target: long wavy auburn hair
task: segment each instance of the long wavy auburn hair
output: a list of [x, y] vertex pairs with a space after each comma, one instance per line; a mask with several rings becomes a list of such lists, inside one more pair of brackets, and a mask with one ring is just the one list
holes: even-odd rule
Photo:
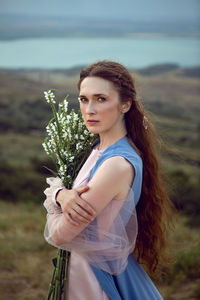
[[89, 76], [94, 76], [102, 78], [112, 82], [115, 88], [119, 93], [120, 99], [123, 103], [131, 100], [131, 106], [129, 110], [125, 115], [125, 122], [128, 135], [136, 147], [137, 150], [143, 162], [143, 176], [142, 189], [140, 199], [136, 207], [138, 222], [138, 233], [134, 253], [139, 263], [144, 264], [151, 275], [157, 274], [160, 270], [160, 266], [165, 264], [167, 260], [166, 251], [167, 235], [172, 223], [171, 215], [171, 202], [166, 192], [164, 183], [161, 175], [155, 148], [155, 142], [157, 139], [154, 128], [149, 119], [141, 103], [137, 99], [135, 87], [133, 79], [128, 70], [121, 64], [111, 61], [100, 61], [87, 67], [81, 71], [78, 86], [79, 90], [82, 80]]

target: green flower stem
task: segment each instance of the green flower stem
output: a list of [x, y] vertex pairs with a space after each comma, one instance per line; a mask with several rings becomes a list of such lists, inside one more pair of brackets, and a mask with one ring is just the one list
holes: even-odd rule
[[[60, 125], [58, 120], [57, 115], [56, 109], [54, 104], [51, 100], [49, 96], [49, 99], [52, 110], [54, 118], [53, 119], [55, 120], [58, 132], [58, 139], [60, 143], [61, 140], [61, 130]], [[60, 148], [58, 144], [59, 143], [56, 143], [57, 148], [57, 152], [59, 153], [57, 153], [61, 159], [60, 150], [59, 152]], [[55, 140], [56, 142], [56, 139]]]
[[65, 261], [64, 276], [63, 285], [64, 283], [64, 299], [66, 300], [66, 288], [67, 278], [68, 268], [68, 264], [69, 260], [70, 252], [66, 252]]
[[50, 283], [48, 292], [46, 300], [50, 300], [53, 290], [54, 292], [55, 287], [54, 283], [55, 275], [55, 270], [54, 268], [52, 279]]
[[51, 100], [50, 98], [50, 103], [54, 117], [54, 119], [55, 119], [59, 134], [60, 137], [60, 130], [61, 132], [59, 121], [58, 121], [56, 109], [54, 104]]
[[59, 279], [60, 278], [59, 274], [60, 264], [61, 251], [60, 249], [58, 250], [57, 261], [55, 275], [56, 278], [54, 279], [56, 279], [55, 284], [55, 294], [53, 299], [55, 298], [56, 300], [60, 299], [58, 298], [59, 294], [59, 288], [60, 284]]

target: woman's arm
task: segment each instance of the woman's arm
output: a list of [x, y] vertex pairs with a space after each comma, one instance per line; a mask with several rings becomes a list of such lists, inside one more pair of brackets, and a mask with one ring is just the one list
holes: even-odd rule
[[78, 222], [82, 222], [86, 224], [94, 219], [96, 212], [90, 204], [81, 198], [81, 195], [89, 189], [88, 185], [80, 188], [72, 189], [64, 189], [60, 190], [58, 195], [57, 196], [56, 201], [59, 205], [71, 224], [77, 226], [81, 224]]
[[[127, 195], [133, 180], [134, 174], [133, 168], [131, 164], [126, 160], [122, 157], [116, 156], [107, 160], [100, 166], [95, 174], [89, 183], [88, 182], [89, 189], [81, 195], [82, 199], [96, 210], [96, 215], [100, 214], [103, 209], [107, 206], [112, 199], [124, 199]], [[69, 203], [71, 203], [71, 207], [73, 207], [74, 195], [72, 190], [64, 190], [63, 194], [59, 200], [62, 207], [63, 213], [58, 216], [50, 215], [49, 214], [47, 223], [48, 229], [48, 235], [51, 236], [51, 244], [58, 246], [65, 244], [69, 242], [84, 230], [88, 224], [80, 223], [79, 227], [71, 224], [67, 215], [71, 210]]]

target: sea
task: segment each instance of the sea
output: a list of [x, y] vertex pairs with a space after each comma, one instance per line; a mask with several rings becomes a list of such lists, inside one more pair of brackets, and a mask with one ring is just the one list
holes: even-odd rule
[[76, 37], [54, 38], [30, 38], [14, 40], [0, 41], [0, 68], [18, 68], [29, 69], [27, 68], [64, 69], [89, 64], [96, 61], [105, 59], [108, 60], [114, 60], [119, 62], [130, 68], [141, 68], [153, 65], [167, 63], [173, 63], [177, 64], [181, 67], [187, 67], [200, 66], [200, 39], [192, 37], [174, 37], [152, 36], [148, 37], [140, 36], [128, 36], [124, 37]]

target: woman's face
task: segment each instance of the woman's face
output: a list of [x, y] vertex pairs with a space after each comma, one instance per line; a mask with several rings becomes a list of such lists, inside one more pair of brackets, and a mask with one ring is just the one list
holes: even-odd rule
[[79, 94], [80, 106], [81, 111], [86, 127], [90, 132], [95, 134], [99, 134], [115, 130], [121, 126], [124, 114], [121, 112], [122, 105], [120, 101], [118, 92], [110, 81], [103, 79], [99, 77], [87, 77], [81, 82], [80, 89], [80, 96]]

